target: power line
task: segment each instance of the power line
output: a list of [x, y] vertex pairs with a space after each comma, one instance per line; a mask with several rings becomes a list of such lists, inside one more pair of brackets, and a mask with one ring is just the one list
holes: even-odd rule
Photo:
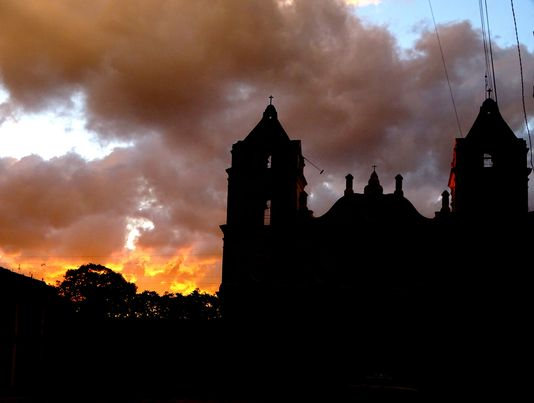
[[484, 77], [485, 79], [484, 83], [485, 87], [484, 90], [484, 97], [488, 96], [489, 97], [491, 93], [491, 87], [488, 80], [488, 75], [490, 75], [489, 60], [487, 44], [486, 31], [485, 21], [484, 14], [484, 9], [483, 5], [482, 0], [479, 0], [479, 9], [481, 25], [482, 38], [484, 54], [485, 64], [485, 73]]
[[494, 98], [496, 102], [498, 101], [497, 94], [495, 72], [494, 67], [492, 46], [491, 37], [491, 32], [489, 24], [489, 15], [486, 0], [479, 0], [479, 9], [481, 25], [483, 47], [484, 51], [485, 65], [485, 92], [484, 96], [488, 98], [492, 98], [492, 93], [494, 94]]
[[521, 90], [522, 106], [525, 123], [527, 133], [529, 142], [530, 154], [530, 161], [531, 169], [534, 169], [532, 153], [533, 152], [530, 132], [526, 110], [525, 102], [524, 87], [524, 82], [522, 61], [521, 52], [518, 34], [517, 24], [513, 0], [511, 0], [511, 5], [514, 24], [517, 46], [519, 62], [520, 70]]
[[491, 37], [491, 32], [489, 22], [489, 15], [487, 5], [487, 0], [483, 0], [485, 1], [486, 19], [488, 35], [489, 50], [491, 65], [492, 76], [493, 84], [493, 88], [495, 96], [495, 101], [498, 103], [497, 89], [496, 84], [496, 80], [494, 66]]
[[435, 31], [438, 43], [445, 74], [448, 86], [452, 104], [459, 132], [461, 137], [463, 137], [463, 135], [459, 119], [455, 102], [449, 77], [446, 65], [444, 54], [441, 43], [433, 10], [431, 0], [428, 0]]
[[319, 171], [319, 174], [323, 174], [325, 170], [320, 168], [307, 158], [303, 156], [303, 159], [307, 161], [314, 167]]

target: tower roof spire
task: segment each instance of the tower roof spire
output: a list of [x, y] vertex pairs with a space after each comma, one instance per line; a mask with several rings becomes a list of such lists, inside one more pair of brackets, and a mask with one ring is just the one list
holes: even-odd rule
[[276, 109], [273, 104], [272, 101], [274, 97], [271, 95], [267, 98], [269, 98], [269, 103], [266, 108], [264, 112], [263, 117], [267, 119], [276, 119], [277, 117], [277, 113]]
[[373, 171], [368, 182], [368, 186], [367, 184], [364, 189], [364, 194], [375, 195], [382, 195], [383, 193], [383, 189], [381, 185], [379, 180], [378, 175], [376, 172], [376, 165], [373, 165]]
[[244, 140], [248, 143], [253, 143], [265, 145], [270, 144], [269, 147], [278, 142], [286, 142], [290, 140], [287, 134], [278, 119], [277, 111], [275, 107], [272, 103], [273, 96], [272, 95], [268, 97], [270, 102], [266, 107], [263, 113], [263, 117], [260, 121]]

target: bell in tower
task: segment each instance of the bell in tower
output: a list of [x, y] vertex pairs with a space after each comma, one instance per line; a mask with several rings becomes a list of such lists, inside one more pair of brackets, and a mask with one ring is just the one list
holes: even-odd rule
[[306, 204], [304, 188], [307, 184], [303, 173], [304, 161], [301, 151], [301, 145], [300, 140], [290, 140], [278, 119], [276, 110], [271, 101], [264, 112], [262, 119], [245, 139], [234, 144], [232, 148], [232, 166], [227, 170], [228, 176], [228, 190], [227, 225], [242, 227], [256, 227], [266, 225], [278, 226], [291, 224], [295, 219], [300, 209], [305, 208]]
[[258, 315], [247, 310], [265, 304], [272, 295], [266, 291], [266, 284], [279, 281], [276, 270], [291, 264], [284, 258], [285, 248], [294, 242], [293, 230], [301, 217], [308, 216], [307, 195], [304, 189], [307, 183], [303, 173], [304, 165], [300, 140], [291, 140], [278, 120], [277, 112], [271, 101], [267, 106], [260, 121], [244, 139], [235, 143], [232, 148], [232, 166], [228, 168], [227, 223], [221, 226], [224, 236], [223, 242], [222, 281], [220, 291], [223, 314], [227, 317], [246, 317]]
[[462, 217], [481, 218], [496, 217], [507, 218], [528, 213], [528, 179], [531, 169], [527, 167], [527, 157], [528, 149], [524, 139], [517, 138], [501, 115], [496, 101], [488, 97], [483, 103], [474, 124], [465, 138], [457, 138], [454, 149], [454, 154], [449, 183], [451, 191], [453, 212]]

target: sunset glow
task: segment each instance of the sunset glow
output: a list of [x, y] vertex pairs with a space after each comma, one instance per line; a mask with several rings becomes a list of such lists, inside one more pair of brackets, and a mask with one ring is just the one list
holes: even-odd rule
[[84, 264], [90, 263], [101, 264], [122, 274], [125, 279], [136, 284], [139, 292], [146, 290], [156, 291], [161, 294], [165, 292], [178, 292], [186, 295], [198, 288], [205, 292], [214, 293], [218, 290], [220, 283], [220, 256], [194, 256], [189, 249], [175, 251], [177, 252], [171, 256], [164, 256], [150, 255], [151, 251], [137, 250], [133, 252], [127, 251], [122, 255], [117, 255], [110, 259], [106, 260], [99, 257], [49, 257], [45, 256], [35, 257], [11, 256], [4, 254], [0, 257], [0, 266], [10, 268], [15, 272], [24, 274], [37, 279], [42, 279], [47, 283], [53, 285], [62, 280], [66, 270], [75, 269]]

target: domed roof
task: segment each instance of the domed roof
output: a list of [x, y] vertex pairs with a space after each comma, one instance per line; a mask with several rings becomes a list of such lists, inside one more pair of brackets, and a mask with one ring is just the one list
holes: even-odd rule
[[381, 226], [430, 222], [431, 220], [421, 215], [409, 200], [404, 197], [401, 192], [389, 194], [383, 194], [383, 189], [381, 185], [376, 171], [372, 171], [369, 181], [364, 190], [364, 194], [346, 192], [330, 209], [330, 210], [318, 219], [322, 223], [330, 225], [338, 225], [342, 227], [355, 226], [353, 227], [374, 225]]
[[356, 194], [346, 195], [342, 197], [332, 206], [330, 210], [318, 219], [325, 223], [343, 226], [350, 226], [373, 225], [392, 225], [429, 222], [430, 220], [420, 214], [410, 201], [402, 196], [391, 194], [387, 194], [376, 197], [364, 194]]

